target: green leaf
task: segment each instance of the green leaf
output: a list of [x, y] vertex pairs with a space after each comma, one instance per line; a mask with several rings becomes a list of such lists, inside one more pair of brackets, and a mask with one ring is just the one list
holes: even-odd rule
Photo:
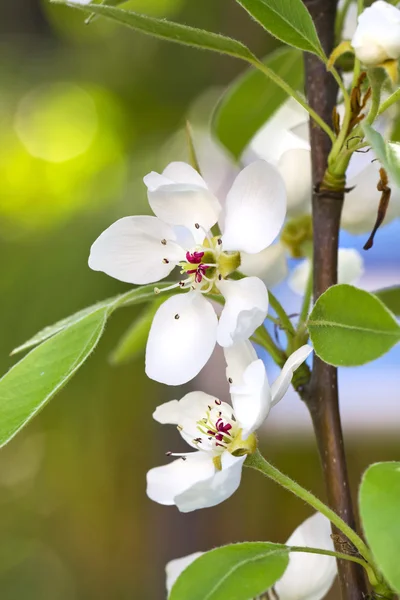
[[362, 125], [366, 139], [371, 146], [380, 162], [387, 172], [390, 180], [393, 183], [398, 187], [400, 187], [400, 143], [394, 142], [386, 142], [380, 133], [375, 130], [369, 125], [366, 123]]
[[325, 60], [325, 55], [320, 43], [312, 17], [301, 0], [236, 0], [242, 7], [271, 34], [283, 42], [291, 46], [314, 53]]
[[164, 296], [148, 305], [137, 318], [136, 318], [120, 340], [110, 357], [110, 362], [115, 365], [123, 364], [136, 359], [143, 353], [154, 316], [160, 306], [167, 299]]
[[364, 474], [360, 489], [359, 498], [361, 518], [366, 538], [378, 565], [388, 582], [396, 592], [400, 592], [400, 462], [382, 462], [370, 466]]
[[66, 383], [80, 367], [96, 346], [103, 332], [110, 308], [103, 307], [57, 334], [32, 351], [6, 373], [0, 381], [0, 448], [12, 439], [20, 429], [26, 425]]
[[230, 545], [215, 549], [202, 555], [184, 570], [172, 588], [169, 600], [248, 600], [258, 596], [270, 588], [277, 580], [281, 578], [288, 565], [288, 551], [285, 546], [270, 543], [256, 542], [251, 542]]
[[[287, 94], [280, 87], [258, 70], [251, 68], [232, 83], [220, 101], [214, 113], [212, 126], [216, 135], [222, 143], [237, 159], [257, 132], [287, 98]], [[302, 54], [296, 50], [284, 47], [277, 50], [266, 57], [264, 63], [294, 89], [301, 87], [303, 80], [303, 63]]]
[[[154, 284], [135, 288], [123, 294], [118, 295], [99, 302], [53, 324], [44, 328], [23, 344], [14, 349], [11, 354], [13, 355], [35, 346], [70, 326], [78, 322], [85, 317], [103, 307], [107, 307], [113, 310], [121, 306], [125, 306], [142, 303], [154, 299]], [[169, 286], [173, 282], [163, 282], [162, 284], [158, 284], [158, 288], [161, 290], [165, 287]], [[163, 298], [166, 299], [167, 295], [163, 295]]]
[[389, 351], [400, 339], [400, 327], [392, 314], [376, 296], [365, 291], [349, 285], [343, 284], [331, 287], [318, 299], [309, 317], [308, 328], [315, 352], [323, 361], [336, 366], [355, 366], [364, 364], [377, 358]]
[[380, 290], [375, 291], [374, 293], [386, 306], [392, 313], [398, 317], [400, 317], [400, 287], [393, 287], [389, 288], [385, 288]]
[[245, 45], [238, 41], [221, 35], [166, 20], [139, 14], [132, 11], [125, 10], [105, 5], [99, 5], [93, 4], [83, 5], [75, 4], [71, 2], [63, 2], [59, 0], [53, 0], [53, 4], [59, 4], [69, 6], [90, 13], [104, 16], [112, 20], [125, 25], [143, 33], [159, 38], [182, 44], [226, 54], [251, 62], [256, 61], [255, 57]]

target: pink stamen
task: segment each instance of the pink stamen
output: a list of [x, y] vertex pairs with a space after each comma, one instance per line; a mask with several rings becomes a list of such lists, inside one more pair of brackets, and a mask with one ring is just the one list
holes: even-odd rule
[[198, 264], [200, 265], [196, 269], [192, 269], [187, 271], [188, 274], [196, 274], [195, 277], [195, 282], [200, 284], [206, 272], [209, 267], [202, 264]]
[[186, 260], [191, 264], [200, 264], [202, 259], [204, 255], [204, 252], [196, 252], [190, 253], [189, 250], [186, 254]]

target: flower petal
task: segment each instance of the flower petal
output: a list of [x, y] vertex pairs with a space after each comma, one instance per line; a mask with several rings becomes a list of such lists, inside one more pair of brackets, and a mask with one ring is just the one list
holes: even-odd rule
[[229, 383], [239, 387], [244, 384], [244, 374], [248, 366], [252, 363], [258, 360], [257, 354], [252, 344], [249, 340], [244, 340], [224, 348], [224, 353], [226, 364], [227, 362], [226, 375]]
[[272, 403], [271, 389], [268, 380], [264, 364], [260, 358], [250, 364], [245, 371], [243, 375], [243, 384], [238, 386], [236, 385], [231, 385], [230, 390], [235, 416], [238, 423], [242, 429], [242, 438], [245, 439], [252, 433], [258, 429], [265, 420], [269, 413]]
[[[201, 176], [188, 164], [181, 162], [176, 162], [170, 164], [164, 171], [162, 175], [152, 172], [145, 177], [144, 181], [148, 188], [148, 197], [149, 203], [155, 215], [165, 222], [174, 225], [179, 225], [187, 227], [193, 235], [197, 243], [201, 243], [205, 237], [204, 229], [207, 233], [217, 221], [221, 210], [221, 206], [217, 198], [210, 192]], [[195, 226], [200, 224], [200, 228]]]
[[147, 474], [147, 494], [149, 498], [163, 505], [174, 505], [176, 497], [195, 486], [204, 480], [209, 481], [213, 476], [216, 470], [212, 460], [212, 455], [201, 451], [187, 454], [184, 459], [180, 458], [166, 465], [151, 469]]
[[197, 552], [178, 559], [175, 559], [167, 563], [166, 568], [166, 586], [168, 595], [169, 595], [173, 586], [178, 578], [188, 566], [203, 554], [203, 552]]
[[285, 186], [282, 178], [275, 167], [265, 161], [258, 160], [244, 168], [235, 180], [227, 196], [225, 208], [225, 224], [222, 238], [224, 250], [237, 250], [252, 253], [257, 253], [269, 246], [277, 236], [283, 224], [286, 213], [286, 195]]
[[214, 348], [216, 341], [218, 321], [212, 305], [199, 293], [194, 291], [180, 293], [166, 300], [158, 310], [153, 320], [147, 343], [146, 354], [146, 374], [152, 379], [168, 385], [179, 385], [189, 381], [198, 374], [210, 357]]
[[[332, 585], [337, 572], [336, 561], [334, 557], [316, 554], [295, 552], [289, 554], [289, 564], [282, 578], [275, 584], [274, 588], [280, 600], [320, 600], [325, 597]], [[301, 524], [288, 539], [287, 545], [319, 548], [329, 550], [334, 550], [331, 534], [330, 521], [320, 513], [316, 513]]]
[[218, 327], [217, 341], [221, 346], [226, 347], [232, 345], [234, 342], [248, 339], [254, 332], [265, 320], [268, 310], [268, 292], [263, 282], [258, 277], [247, 277], [238, 281], [228, 280], [224, 280], [217, 283], [220, 291], [224, 296], [226, 302], [220, 317]]
[[278, 162], [277, 167], [284, 181], [287, 195], [287, 206], [288, 214], [292, 217], [311, 213], [312, 182], [311, 161], [311, 151], [308, 149], [290, 149], [283, 153]]
[[236, 491], [240, 484], [242, 468], [244, 461], [246, 457], [235, 457], [226, 451], [221, 456], [222, 470], [216, 472], [212, 477], [204, 478], [188, 487], [175, 497], [175, 502], [178, 508], [181, 512], [190, 512], [194, 510], [215, 506], [228, 498]]
[[249, 254], [245, 252], [241, 252], [241, 263], [239, 269], [244, 275], [259, 277], [265, 284], [269, 288], [276, 285], [285, 279], [288, 273], [286, 250], [283, 244], [279, 242], [272, 245], [258, 253], [253, 254]]
[[155, 217], [149, 216], [134, 216], [121, 218], [102, 233], [92, 245], [89, 260], [90, 269], [103, 272], [117, 279], [128, 283], [143, 284], [159, 281], [168, 275], [180, 260], [185, 260], [185, 251], [176, 242], [176, 236], [172, 228]]
[[[360, 278], [364, 271], [363, 264], [363, 259], [361, 255], [357, 250], [350, 248], [340, 248], [338, 255], [338, 283], [345, 284], [353, 284]], [[288, 280], [289, 287], [297, 294], [304, 295], [311, 269], [311, 260], [305, 259], [293, 270]]]
[[282, 399], [289, 387], [293, 377], [293, 373], [307, 358], [313, 350], [311, 346], [307, 345], [303, 345], [289, 356], [282, 369], [281, 373], [271, 386], [272, 398], [272, 406], [274, 406]]

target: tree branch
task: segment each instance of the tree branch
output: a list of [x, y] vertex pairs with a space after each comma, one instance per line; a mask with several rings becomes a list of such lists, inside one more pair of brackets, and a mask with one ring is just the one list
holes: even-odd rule
[[[345, 522], [354, 528], [355, 522], [349, 485], [339, 408], [337, 369], [322, 362], [318, 357], [314, 357], [314, 365], [310, 383], [302, 395], [311, 414], [322, 464], [329, 504]], [[325, 190], [313, 193], [314, 268], [314, 299], [318, 298], [326, 289], [337, 282], [337, 259], [340, 219], [343, 202], [343, 194], [331, 194]], [[305, 54], [306, 94], [309, 103], [329, 124], [337, 95], [337, 85], [320, 60], [315, 55]], [[334, 43], [334, 28], [337, 0], [304, 0], [314, 20], [323, 47], [327, 55], [331, 53]], [[364, 576], [360, 566], [354, 563], [339, 561], [339, 576], [343, 600], [362, 600], [367, 592]], [[330, 149], [330, 141], [326, 134], [310, 122], [313, 181], [316, 190], [323, 179], [327, 166], [327, 160]], [[340, 537], [336, 537], [336, 550], [340, 552]]]

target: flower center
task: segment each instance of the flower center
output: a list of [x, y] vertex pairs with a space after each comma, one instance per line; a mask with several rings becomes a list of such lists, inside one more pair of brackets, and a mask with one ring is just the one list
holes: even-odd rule
[[204, 417], [197, 422], [197, 429], [202, 435], [197, 440], [201, 447], [205, 449], [217, 450], [222, 452], [229, 446], [238, 434], [239, 430], [234, 413], [230, 405], [223, 403], [219, 400], [215, 400], [213, 405], [209, 405]]

